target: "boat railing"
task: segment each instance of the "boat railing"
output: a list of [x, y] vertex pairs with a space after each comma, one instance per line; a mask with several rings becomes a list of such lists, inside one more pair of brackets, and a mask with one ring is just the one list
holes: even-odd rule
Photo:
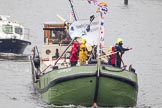
[[102, 69], [107, 71], [116, 72], [124, 72], [122, 71], [126, 70], [126, 66], [122, 67], [123, 68], [113, 69], [109, 69], [105, 67], [107, 66], [102, 66]]
[[60, 56], [56, 61], [54, 65], [55, 67], [58, 61], [59, 61], [62, 56], [63, 58], [63, 56], [67, 51], [70, 46], [71, 46], [75, 39], [76, 41], [76, 39], [75, 37], [69, 44], [62, 54]]
[[36, 68], [39, 68], [40, 66], [40, 57], [39, 52], [37, 46], [34, 46], [32, 50], [33, 54], [32, 55], [32, 59]]
[[28, 28], [24, 28], [24, 39], [29, 40], [30, 40], [30, 29]]
[[32, 56], [30, 56], [31, 63], [32, 69], [32, 79], [34, 83], [37, 83], [39, 81], [39, 77], [41, 74], [40, 69], [35, 67], [35, 62]]

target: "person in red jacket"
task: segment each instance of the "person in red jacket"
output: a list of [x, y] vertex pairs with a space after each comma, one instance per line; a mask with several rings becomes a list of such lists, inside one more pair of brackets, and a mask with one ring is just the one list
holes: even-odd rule
[[[118, 38], [116, 43], [115, 46], [111, 46], [110, 49], [110, 53], [113, 53], [109, 56], [108, 63], [109, 65], [113, 65], [112, 66], [121, 68], [121, 63], [123, 63], [123, 67], [124, 67], [124, 63], [122, 59], [122, 55], [123, 55], [125, 51], [131, 50], [133, 48], [127, 48], [129, 47], [125, 48], [121, 45], [123, 45], [122, 39], [120, 38]], [[116, 54], [113, 54], [114, 53]]]
[[78, 48], [79, 46], [77, 41], [76, 40], [73, 44], [71, 52], [70, 60], [71, 66], [76, 66], [78, 59]]
[[115, 55], [116, 54], [112, 54], [115, 52], [115, 46], [110, 46], [110, 50], [109, 48], [110, 53], [113, 53], [109, 56], [108, 60], [108, 64], [114, 66], [115, 67], [116, 60]]

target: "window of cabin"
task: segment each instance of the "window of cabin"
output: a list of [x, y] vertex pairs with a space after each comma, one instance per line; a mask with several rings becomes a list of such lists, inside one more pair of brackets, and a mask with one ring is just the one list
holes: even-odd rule
[[18, 33], [16, 34], [22, 35], [23, 33], [23, 29], [22, 28], [17, 26], [16, 28], [15, 26], [15, 33]]
[[55, 30], [51, 30], [51, 38], [56, 38], [56, 31]]
[[62, 40], [66, 38], [66, 31], [65, 33], [64, 29], [60, 28], [57, 28], [53, 29], [49, 32], [51, 33], [50, 37], [55, 39]]
[[2, 31], [7, 34], [12, 34], [13, 33], [13, 29], [12, 25], [2, 25]]

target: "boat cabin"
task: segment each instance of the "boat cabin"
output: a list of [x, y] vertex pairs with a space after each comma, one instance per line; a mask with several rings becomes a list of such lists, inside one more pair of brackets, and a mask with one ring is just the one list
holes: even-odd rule
[[24, 27], [16, 22], [14, 21], [12, 21], [8, 19], [10, 17], [8, 16], [0, 15], [0, 39], [11, 39], [9, 38], [14, 39], [23, 39], [24, 37]]
[[[45, 23], [44, 26], [43, 31], [44, 29], [44, 43], [42, 47], [41, 56], [41, 70], [43, 70], [48, 71], [53, 69], [49, 67], [47, 70], [45, 70], [47, 66], [48, 68], [49, 64], [50, 66], [54, 66], [54, 64], [56, 61], [61, 55], [65, 50], [69, 44], [72, 40], [68, 32], [67, 27], [64, 23], [58, 24], [60, 23]], [[70, 60], [69, 62], [69, 59], [71, 48], [71, 46], [70, 46], [67, 51], [65, 55], [61, 57], [57, 64], [57, 67], [58, 65], [60, 69], [62, 67], [66, 67], [65, 65], [69, 64]]]
[[50, 24], [46, 23], [48, 24], [44, 24], [44, 29], [43, 27], [44, 33], [44, 43], [51, 44], [69, 44], [71, 42], [71, 38], [67, 30], [67, 26], [64, 24]]

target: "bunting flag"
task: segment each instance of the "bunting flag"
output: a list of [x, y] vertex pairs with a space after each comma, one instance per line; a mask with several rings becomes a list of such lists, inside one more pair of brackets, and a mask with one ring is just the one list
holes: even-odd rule
[[99, 25], [100, 31], [99, 35], [100, 33], [100, 47], [101, 49], [104, 45], [104, 21], [102, 17], [100, 17]]
[[99, 27], [99, 36], [100, 34], [99, 38], [100, 36], [99, 44], [100, 50], [104, 45], [104, 19], [103, 15], [107, 13], [108, 11], [108, 7], [107, 9], [108, 6], [106, 2], [99, 2], [96, 0], [87, 0], [89, 4], [90, 2], [90, 5], [92, 1], [97, 7], [98, 7], [96, 12], [100, 14]]
[[108, 8], [106, 7], [108, 7], [106, 2], [98, 2], [97, 5], [98, 7], [97, 12], [99, 12], [102, 18], [102, 15], [107, 13], [108, 12]]
[[108, 11], [108, 7], [107, 9], [108, 6], [106, 2], [99, 2], [96, 0], [87, 0], [90, 5], [92, 2], [98, 7], [96, 12], [99, 12], [101, 14], [99, 15], [106, 14]]
[[90, 5], [92, 2], [95, 4], [97, 3], [97, 0], [87, 0]]

